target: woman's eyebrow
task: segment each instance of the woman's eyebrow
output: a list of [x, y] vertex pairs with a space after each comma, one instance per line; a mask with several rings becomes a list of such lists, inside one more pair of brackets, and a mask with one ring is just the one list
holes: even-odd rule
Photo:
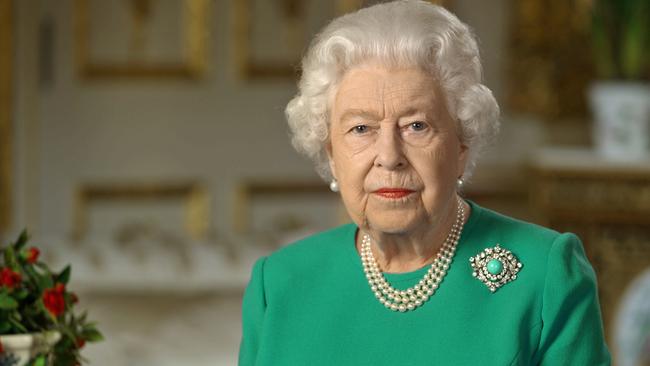
[[398, 116], [401, 117], [399, 118], [412, 116], [418, 114], [424, 114], [424, 113], [421, 108], [413, 107], [409, 107], [405, 109], [400, 111], [399, 110]]
[[361, 109], [348, 109], [341, 115], [340, 120], [343, 121], [353, 118], [359, 118], [374, 120], [376, 121], [381, 119], [381, 117], [377, 114], [373, 112], [367, 110]]

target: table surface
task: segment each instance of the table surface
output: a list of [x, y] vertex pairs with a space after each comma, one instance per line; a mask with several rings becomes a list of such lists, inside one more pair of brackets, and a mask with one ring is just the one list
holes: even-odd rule
[[594, 150], [589, 148], [571, 147], [546, 147], [538, 150], [533, 154], [531, 162], [534, 167], [545, 169], [570, 169], [579, 171], [583, 170], [632, 171], [650, 174], [650, 154], [646, 159], [628, 160], [624, 161], [618, 160], [611, 160], [600, 155]]

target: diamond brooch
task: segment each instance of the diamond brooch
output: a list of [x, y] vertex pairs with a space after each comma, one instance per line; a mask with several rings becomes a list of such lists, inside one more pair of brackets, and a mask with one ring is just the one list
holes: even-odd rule
[[517, 257], [509, 250], [502, 248], [497, 243], [495, 247], [486, 249], [469, 260], [473, 271], [472, 275], [486, 285], [493, 293], [502, 286], [516, 279], [518, 273], [522, 266]]

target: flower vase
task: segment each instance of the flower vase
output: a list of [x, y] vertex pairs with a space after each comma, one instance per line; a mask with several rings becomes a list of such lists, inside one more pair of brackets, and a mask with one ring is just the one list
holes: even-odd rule
[[[53, 346], [60, 340], [61, 336], [58, 331], [48, 331], [40, 333], [4, 335], [0, 335], [0, 343], [4, 351], [0, 355], [0, 366], [22, 366], [27, 365], [32, 358], [40, 354], [45, 354], [49, 353]], [[52, 364], [49, 360], [47, 364]]]
[[632, 161], [647, 160], [650, 155], [650, 84], [627, 82], [601, 82], [592, 85], [589, 94], [595, 122], [594, 129], [594, 139], [596, 150], [600, 155], [610, 160], [623, 161]]

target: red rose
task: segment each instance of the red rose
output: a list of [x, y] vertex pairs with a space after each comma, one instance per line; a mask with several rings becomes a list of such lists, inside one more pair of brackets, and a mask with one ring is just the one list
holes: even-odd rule
[[13, 271], [11, 269], [4, 267], [0, 273], [0, 285], [4, 286], [8, 288], [12, 289], [18, 286], [22, 280], [21, 274]]
[[61, 293], [65, 292], [65, 285], [62, 283], [57, 283], [55, 286], [54, 290], [59, 293]]
[[86, 342], [83, 338], [80, 337], [76, 339], [76, 345], [78, 349], [80, 349], [84, 347]]
[[57, 283], [53, 289], [46, 289], [43, 294], [42, 300], [45, 307], [54, 317], [57, 317], [65, 312], [65, 300], [63, 294], [65, 290], [65, 286], [61, 283]]
[[32, 247], [27, 250], [26, 256], [26, 260], [29, 264], [33, 264], [36, 263], [40, 254], [40, 250], [36, 247]]

